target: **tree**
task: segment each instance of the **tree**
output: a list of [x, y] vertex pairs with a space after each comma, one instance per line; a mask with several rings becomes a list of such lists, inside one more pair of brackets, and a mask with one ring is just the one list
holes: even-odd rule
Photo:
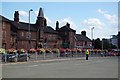
[[111, 47], [111, 45], [108, 40], [104, 38], [103, 41], [103, 49], [110, 49]]
[[101, 42], [99, 38], [98, 38], [94, 40], [94, 48], [97, 49], [101, 49], [102, 45], [101, 46]]

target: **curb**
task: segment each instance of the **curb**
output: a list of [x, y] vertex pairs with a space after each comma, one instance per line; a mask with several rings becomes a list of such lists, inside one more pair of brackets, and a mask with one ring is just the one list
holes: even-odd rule
[[21, 62], [9, 63], [5, 63], [0, 65], [11, 65], [20, 64], [24, 64], [34, 62], [47, 62], [60, 61], [73, 60], [83, 60], [80, 58], [68, 58], [66, 59], [54, 59], [42, 60], [31, 61], [25, 62]]
[[[47, 62], [60, 61], [64, 61], [68, 60], [66, 61], [71, 60], [85, 60], [85, 56], [84, 58], [79, 57], [81, 58], [68, 58], [60, 59], [62, 58], [58, 59], [52, 59], [42, 60], [38, 60], [25, 62], [21, 62], [9, 63], [0, 64], [0, 66], [3, 65], [1, 66], [5, 65], [9, 65], [22, 64], [30, 63], [35, 62]], [[89, 57], [92, 58], [98, 59], [101, 58], [111, 58], [109, 57]]]

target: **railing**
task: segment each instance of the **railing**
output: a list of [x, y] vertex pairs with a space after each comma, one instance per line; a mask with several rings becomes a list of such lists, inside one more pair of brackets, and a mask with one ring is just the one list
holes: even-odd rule
[[[85, 59], [85, 55], [86, 57], [85, 52], [64, 52], [56, 53], [52, 52], [48, 53], [44, 52], [38, 52], [40, 53], [36, 52], [34, 53], [21, 53], [23, 54], [19, 53], [21, 54], [16, 53], [8, 55], [9, 54], [0, 54], [1, 58], [2, 56], [2, 61], [5, 62], [12, 62], [10, 61], [14, 62], [13, 61], [15, 62], [28, 61], [28, 62], [31, 61], [43, 60], [52, 59], [56, 59], [71, 58], [78, 58]], [[110, 56], [114, 56], [116, 55], [111, 55], [108, 53], [103, 53], [99, 52], [101, 53], [97, 52], [98, 53], [93, 52], [91, 53], [90, 53], [89, 57], [103, 57]]]

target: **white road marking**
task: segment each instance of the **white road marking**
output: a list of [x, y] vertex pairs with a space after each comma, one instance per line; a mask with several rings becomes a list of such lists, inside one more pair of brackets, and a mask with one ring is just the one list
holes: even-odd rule
[[40, 65], [29, 65], [31, 66], [27, 66], [30, 67], [35, 67]]

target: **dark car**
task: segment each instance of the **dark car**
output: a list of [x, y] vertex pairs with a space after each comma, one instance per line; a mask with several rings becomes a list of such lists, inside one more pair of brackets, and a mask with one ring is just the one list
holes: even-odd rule
[[14, 54], [3, 54], [2, 57], [2, 61], [4, 62], [8, 61], [6, 62], [11, 62], [12, 60], [12, 62], [17, 60], [16, 57], [16, 55]]
[[30, 58], [30, 55], [28, 54], [22, 53], [24, 54], [3, 54], [2, 56], [2, 60], [3, 62], [7, 61], [8, 62], [16, 62], [19, 61], [17, 62], [24, 61], [28, 61], [28, 58]]
[[24, 54], [19, 54], [17, 57], [17, 61], [28, 61], [28, 58], [30, 58], [30, 55], [28, 54], [26, 54], [22, 53]]

